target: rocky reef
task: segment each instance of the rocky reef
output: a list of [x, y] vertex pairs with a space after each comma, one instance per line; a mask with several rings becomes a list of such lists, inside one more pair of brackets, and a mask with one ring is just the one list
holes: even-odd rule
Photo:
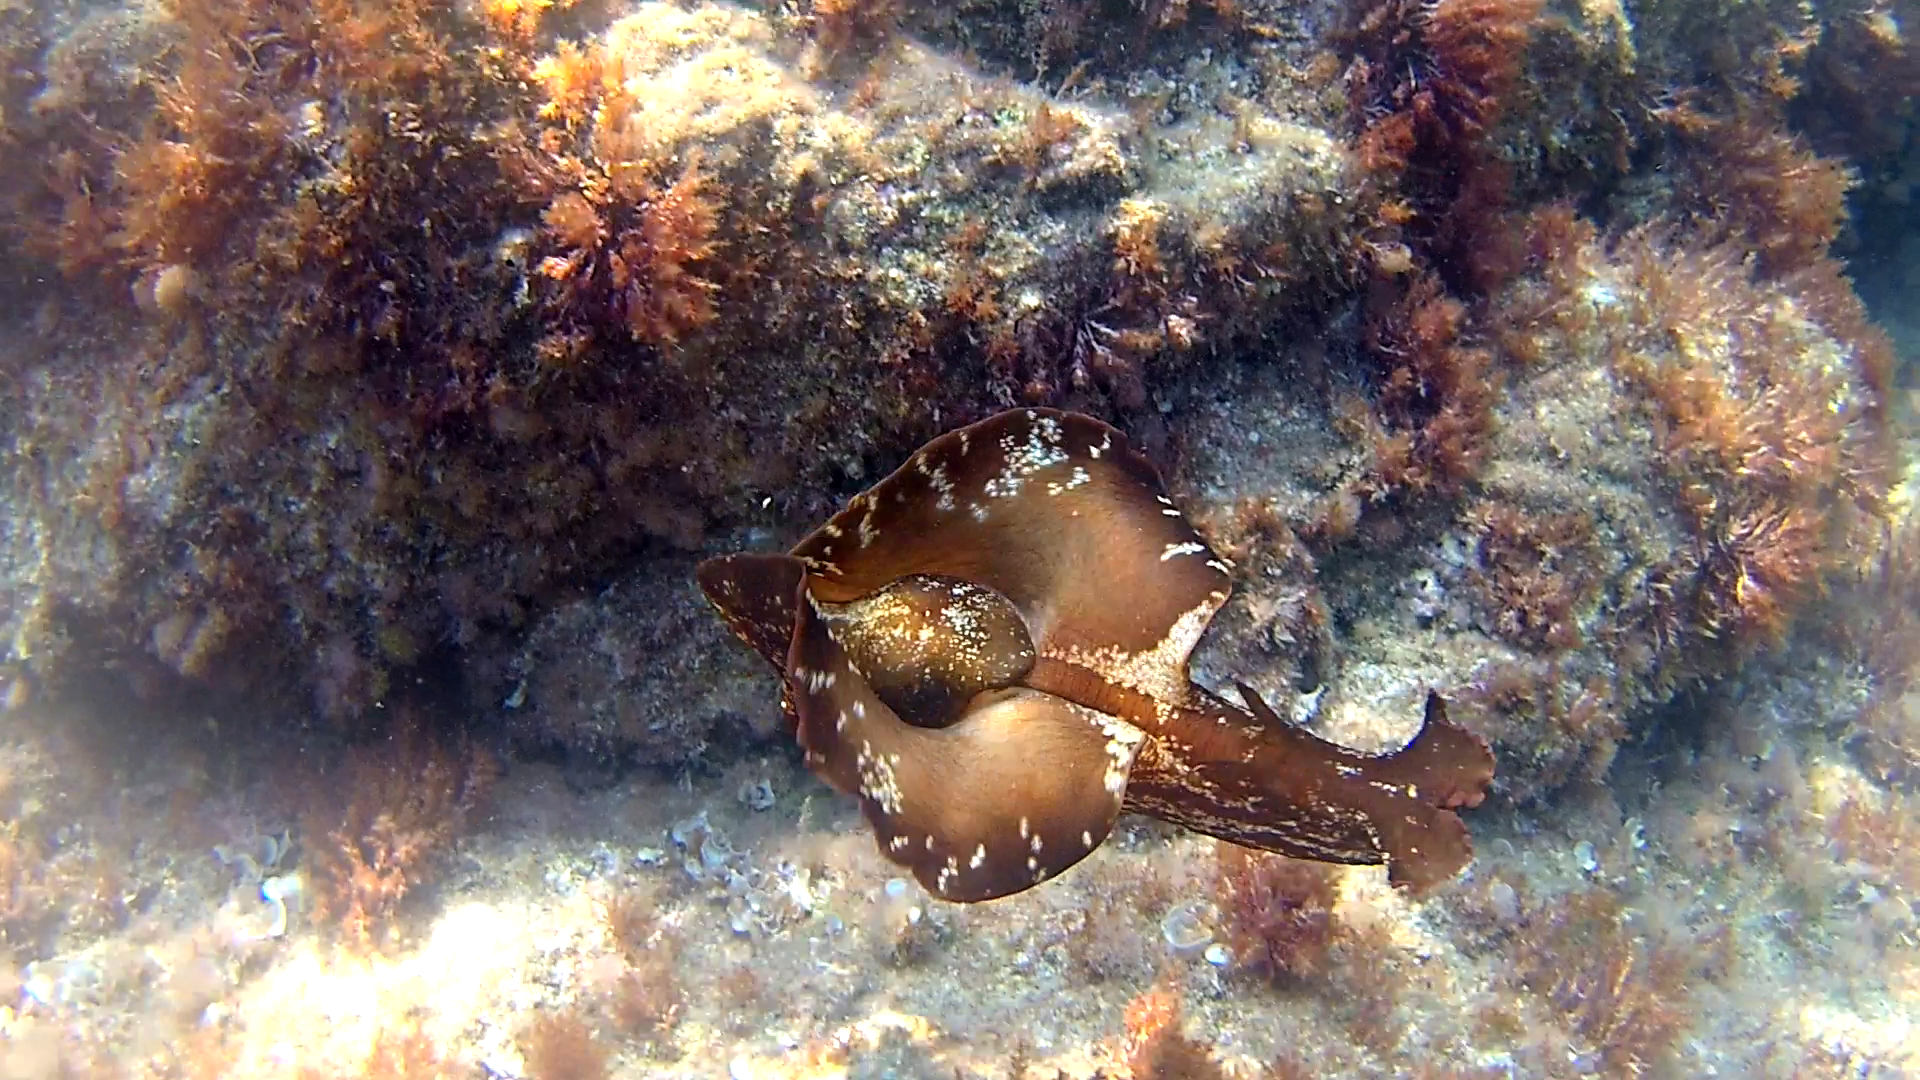
[[[1071, 401], [1134, 414], [1195, 358], [1340, 296], [1359, 204], [1347, 157], [1326, 130], [1248, 106], [1238, 125], [1167, 104], [1156, 118], [977, 71], [859, 14], [783, 16], [724, 6], [643, 5], [629, 13], [507, 5], [458, 14], [430, 5], [184, 5], [169, 11], [95, 11], [47, 42], [47, 83], [8, 108], [10, 138], [44, 148], [49, 169], [11, 182], [16, 286], [35, 330], [7, 362], [21, 510], [9, 546], [13, 676], [55, 688], [68, 654], [221, 685], [266, 670], [309, 690], [323, 715], [350, 721], [386, 695], [396, 671], [526, 626], [558, 590], [601, 582], [636, 560], [697, 547], [712, 529], [783, 527], [942, 428], [1016, 401]], [[1245, 57], [1244, 94], [1265, 81]], [[109, 42], [119, 64], [89, 64]]]
[[[556, 595], [636, 574], [718, 532], [786, 537], [920, 440], [1009, 403], [1068, 404], [1117, 418], [1182, 478], [1282, 412], [1326, 432], [1291, 467], [1320, 473], [1308, 490], [1240, 484], [1233, 493], [1304, 547], [1279, 604], [1303, 619], [1331, 615], [1314, 569], [1355, 536], [1412, 531], [1431, 545], [1410, 604], [1489, 639], [1436, 680], [1478, 687], [1486, 721], [1556, 780], [1585, 752], [1603, 775], [1608, 748], [1679, 684], [1726, 673], [1753, 644], [1776, 644], [1823, 583], [1869, 564], [1890, 470], [1891, 355], [1828, 258], [1852, 173], [1812, 151], [1790, 121], [1912, 77], [1906, 49], [1872, 46], [1873, 14], [1813, 23], [1797, 8], [1728, 55], [1701, 56], [1700, 11], [1544, 13], [1536, 3], [1308, 8], [1153, 6], [1121, 20], [1140, 46], [1122, 57], [1093, 5], [940, 14], [876, 3], [792, 13], [727, 7], [484, 4], [473, 10], [270, 4], [10, 13], [8, 47], [43, 73], [13, 85], [5, 137], [46, 159], [8, 181], [18, 335], [9, 347], [8, 681], [21, 696], [109, 663], [152, 694], [201, 683], [241, 696], [292, 693], [349, 726], [418, 664], [469, 664], [482, 706], [514, 696], [495, 657], [563, 608]], [[1213, 427], [1184, 408], [1255, 365], [1298, 364], [1302, 378]], [[1880, 118], [1856, 136], [1878, 173], [1906, 139]], [[606, 749], [672, 761], [704, 738], [649, 749], [631, 728]], [[566, 710], [535, 689], [529, 715]]]
[[[428, 5], [195, 4], [12, 11], [6, 41], [17, 64], [4, 136], [44, 161], [6, 181], [18, 334], [9, 346], [8, 678], [14, 694], [50, 693], [106, 663], [144, 691], [302, 696], [349, 731], [420, 664], [467, 666], [483, 707], [513, 696], [499, 660], [565, 601], [720, 536], [785, 539], [929, 436], [1012, 403], [1067, 405], [1115, 418], [1184, 482], [1232, 438], [1185, 407], [1262, 366], [1297, 364], [1302, 378], [1230, 419], [1251, 432], [1291, 412], [1325, 433], [1294, 467], [1319, 473], [1312, 490], [1235, 490], [1323, 563], [1355, 535], [1410, 530], [1436, 545], [1430, 575], [1500, 647], [1445, 674], [1486, 688], [1490, 728], [1539, 726], [1505, 713], [1572, 713], [1600, 748], [1691, 674], [1718, 675], [1738, 660], [1665, 662], [1707, 637], [1722, 654], [1778, 639], [1828, 577], [1871, 561], [1871, 518], [1887, 486], [1891, 357], [1825, 254], [1843, 221], [1848, 165], [1815, 155], [1791, 121], [1911, 76], [1907, 51], [1794, 9], [1728, 55], [1702, 55], [1700, 11], [1543, 11], [1538, 4], [1228, 5], [938, 10], [858, 2], [797, 10], [497, 2], [451, 12]], [[1600, 481], [1594, 453], [1562, 445], [1577, 426], [1606, 445], [1616, 480]], [[1743, 415], [1700, 416], [1716, 387], [1754, 396]], [[1881, 174], [1898, 134], [1860, 131]], [[672, 761], [629, 734], [607, 749]], [[1570, 761], [1565, 747], [1536, 749], [1556, 776]], [[1662, 477], [1631, 458], [1689, 462]]]
[[[1911, 508], [1913, 199], [1920, 145], [1914, 4], [1693, 0], [1045, 0], [718, 2], [707, 0], [160, 0], [0, 3], [0, 324], [0, 716], [33, 734], [0, 784], [0, 939], [24, 961], [71, 953], [155, 893], [117, 890], [111, 842], [72, 832], [52, 761], [100, 759], [93, 742], [219, 732], [168, 796], [109, 783], [134, 765], [102, 765], [71, 790], [233, 846], [288, 831], [318, 934], [351, 950], [395, 948], [431, 882], [500, 883], [448, 857], [480, 835], [504, 766], [511, 828], [552, 826], [548, 767], [581, 798], [619, 801], [617, 781], [734, 787], [783, 863], [730, 892], [738, 851], [652, 809], [612, 867], [548, 877], [611, 904], [662, 865], [690, 880], [647, 894], [669, 913], [721, 908], [751, 936], [826, 919], [796, 867], [873, 900], [888, 962], [966, 955], [967, 923], [1032, 943], [1027, 969], [1138, 983], [1155, 969], [1154, 919], [1203, 878], [1212, 904], [1185, 993], [1075, 997], [1076, 1018], [1126, 1015], [1114, 1060], [1141, 1075], [1209, 1075], [1209, 1051], [1182, 1031], [1230, 1032], [1248, 984], [1302, 990], [1354, 1043], [1324, 1059], [1384, 1074], [1507, 1066], [1540, 1075], [1849, 1065], [1804, 1015], [1785, 1044], [1740, 1059], [1731, 1026], [1689, 1049], [1678, 1033], [1728, 991], [1729, 956], [1806, 932], [1838, 970], [1885, 951], [1889, 986], [1910, 979], [1920, 547]], [[1016, 405], [1078, 410], [1123, 430], [1231, 571], [1231, 595], [1192, 657], [1192, 678], [1221, 695], [1240, 682], [1321, 738], [1373, 752], [1407, 741], [1432, 690], [1498, 757], [1468, 880], [1418, 912], [1347, 877], [1198, 848], [1124, 817], [1101, 857], [999, 915], [929, 915], [822, 824], [781, 724], [778, 686], [708, 611], [691, 577], [703, 555], [784, 550], [932, 438]], [[644, 945], [674, 942], [761, 991], [734, 944], [664, 916], [608, 925], [623, 957], [604, 998], [646, 1045], [699, 1011]], [[1427, 1044], [1380, 1033], [1434, 1005], [1352, 971], [1372, 965], [1408, 976], [1437, 955], [1479, 1004]], [[525, 1033], [528, 1059], [594, 1053], [596, 1014]], [[1548, 943], [1569, 934], [1600, 943], [1590, 964], [1557, 967]], [[1297, 1075], [1272, 1030], [1251, 1045], [1273, 1076]], [[218, 770], [301, 779], [228, 790]], [[394, 1064], [428, 1045], [380, 1034]], [[106, 710], [116, 734], [64, 718]], [[927, 1041], [911, 1024], [873, 1043]]]

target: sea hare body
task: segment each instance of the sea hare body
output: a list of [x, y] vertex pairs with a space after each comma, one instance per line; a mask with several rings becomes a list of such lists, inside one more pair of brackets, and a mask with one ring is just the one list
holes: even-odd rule
[[733, 631], [784, 673], [786, 708], [809, 766], [836, 788], [857, 796], [885, 854], [943, 899], [974, 902], [1025, 890], [1073, 865], [1102, 842], [1122, 810], [1149, 814], [1231, 842], [1321, 861], [1387, 865], [1394, 884], [1420, 890], [1452, 877], [1471, 857], [1470, 837], [1453, 809], [1479, 803], [1494, 769], [1485, 743], [1447, 721], [1443, 701], [1430, 695], [1423, 728], [1406, 747], [1385, 756], [1349, 751], [1285, 722], [1243, 686], [1244, 710], [1215, 697], [1189, 681], [1188, 656], [1229, 592], [1229, 572], [1168, 499], [1157, 473], [1112, 427], [1084, 415], [1028, 408], [1006, 412], [933, 440], [785, 555], [742, 554], [707, 560], [698, 570], [701, 586]]

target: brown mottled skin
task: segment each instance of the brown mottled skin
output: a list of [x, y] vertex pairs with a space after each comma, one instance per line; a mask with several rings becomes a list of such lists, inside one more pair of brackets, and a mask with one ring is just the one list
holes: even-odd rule
[[701, 565], [700, 584], [733, 630], [784, 672], [788, 711], [809, 765], [838, 789], [858, 796], [884, 853], [942, 898], [971, 902], [1022, 891], [1071, 866], [1101, 842], [1122, 810], [1149, 814], [1239, 844], [1322, 861], [1387, 865], [1394, 884], [1419, 891], [1450, 879], [1471, 857], [1470, 838], [1453, 808], [1478, 804], [1494, 771], [1485, 743], [1447, 722], [1443, 701], [1430, 695], [1422, 731], [1399, 752], [1375, 756], [1342, 748], [1283, 721], [1244, 686], [1245, 710], [1210, 695], [1188, 680], [1187, 656], [1229, 591], [1228, 571], [1167, 498], [1156, 471], [1111, 426], [1075, 413], [1013, 410], [935, 439], [786, 555], [727, 555]]
[[1035, 664], [1034, 647], [1017, 610], [996, 592], [970, 583], [924, 575], [911, 575], [861, 599], [844, 605], [820, 605], [830, 632], [883, 701], [906, 722], [927, 727], [943, 727], [958, 721], [977, 693], [1012, 686]]

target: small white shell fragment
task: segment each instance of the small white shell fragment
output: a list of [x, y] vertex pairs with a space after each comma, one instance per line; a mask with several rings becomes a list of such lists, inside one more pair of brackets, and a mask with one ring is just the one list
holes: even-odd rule
[[296, 901], [304, 892], [304, 882], [298, 871], [264, 879], [259, 888], [260, 897], [273, 908], [273, 921], [264, 935], [268, 938], [281, 938], [287, 933], [289, 915], [288, 906], [290, 901]]
[[784, 890], [790, 903], [799, 911], [810, 913], [815, 905], [815, 898], [810, 887], [811, 875], [803, 867], [786, 881]]
[[737, 797], [742, 804], [757, 812], [770, 810], [776, 803], [776, 794], [769, 780], [761, 778], [756, 780], [743, 782], [737, 792]]
[[1498, 881], [1489, 888], [1487, 894], [1489, 909], [1501, 924], [1511, 925], [1517, 922], [1521, 914], [1520, 901], [1516, 890], [1508, 882]]
[[674, 845], [684, 848], [691, 846], [694, 840], [709, 831], [706, 811], [702, 810], [693, 816], [676, 822], [670, 827], [669, 836]]
[[21, 989], [24, 996], [41, 1005], [50, 1006], [58, 1004], [55, 980], [39, 969], [38, 961], [28, 964], [25, 972], [26, 976], [21, 982]]
[[1218, 912], [1210, 902], [1197, 900], [1174, 906], [1161, 920], [1162, 935], [1169, 947], [1178, 955], [1190, 955], [1213, 941], [1213, 933], [1209, 924]]
[[706, 870], [712, 872], [717, 871], [726, 866], [736, 853], [725, 836], [716, 830], [708, 833], [700, 846], [700, 860]]

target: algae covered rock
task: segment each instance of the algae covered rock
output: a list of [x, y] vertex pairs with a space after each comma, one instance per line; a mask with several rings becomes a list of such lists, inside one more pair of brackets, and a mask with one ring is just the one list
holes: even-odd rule
[[[713, 528], [775, 528], [814, 517], [926, 436], [1015, 402], [1061, 403], [1144, 417], [1163, 388], [1205, 376], [1198, 361], [1271, 327], [1329, 310], [1351, 284], [1351, 241], [1365, 207], [1323, 88], [1289, 75], [1300, 50], [1251, 35], [1219, 54], [1222, 26], [1157, 27], [1150, 92], [1108, 76], [1066, 94], [982, 72], [904, 32], [836, 38], [819, 20], [728, 5], [644, 3], [617, 14], [562, 3], [540, 19], [517, 7], [349, 3], [311, 20], [279, 7], [184, 3], [129, 14], [147, 45], [113, 58], [144, 73], [110, 110], [95, 99], [121, 83], [62, 70], [59, 93], [7, 102], [8, 138], [44, 149], [56, 168], [6, 180], [8, 220], [26, 241], [9, 256], [26, 330], [7, 341], [7, 677], [55, 693], [109, 661], [154, 693], [185, 685], [306, 698], [330, 721], [356, 726], [414, 670], [527, 631], [565, 595], [700, 544]], [[1200, 98], [1175, 77], [1188, 66], [1211, 81]]]
[[739, 650], [699, 593], [688, 559], [659, 559], [601, 591], [557, 605], [537, 619], [520, 638], [497, 654], [483, 651], [466, 668], [472, 708], [497, 722], [521, 752], [562, 755], [580, 781], [612, 775], [624, 764], [681, 768], [731, 760], [745, 747], [774, 735], [779, 719], [778, 684], [751, 655]]

